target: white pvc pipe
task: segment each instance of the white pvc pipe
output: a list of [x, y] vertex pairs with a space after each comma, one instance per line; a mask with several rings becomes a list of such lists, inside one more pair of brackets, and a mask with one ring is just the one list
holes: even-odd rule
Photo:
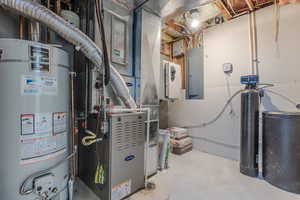
[[252, 26], [252, 15], [250, 12], [248, 16], [249, 26], [249, 51], [250, 55], [249, 59], [250, 59], [249, 61], [251, 73], [253, 76], [255, 72], [254, 71], [253, 55], [253, 41]]
[[134, 109], [112, 109], [108, 112], [112, 113], [116, 113], [133, 112], [147, 112], [147, 122], [146, 120], [147, 125], [146, 142], [146, 154], [145, 172], [145, 188], [147, 188], [148, 182], [148, 172], [149, 152], [150, 134], [150, 125], [151, 119], [150, 121], [151, 109], [149, 108], [138, 108]]
[[257, 36], [256, 23], [256, 19], [255, 12], [250, 12], [249, 15], [249, 40], [250, 62], [251, 74], [254, 75], [258, 75], [259, 73], [258, 65], [259, 63], [258, 59], [257, 46]]
[[258, 55], [257, 50], [258, 52], [257, 45], [257, 31], [256, 18], [256, 14], [254, 10], [252, 13], [251, 11], [252, 15], [252, 26], [253, 42], [253, 61], [254, 65], [255, 75], [259, 75], [259, 71], [258, 66], [259, 62], [258, 59]]

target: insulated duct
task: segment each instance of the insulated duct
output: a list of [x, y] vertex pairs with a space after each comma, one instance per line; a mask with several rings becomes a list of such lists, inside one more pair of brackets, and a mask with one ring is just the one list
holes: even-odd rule
[[[44, 24], [57, 33], [62, 37], [71, 43], [75, 45], [77, 50], [81, 50], [85, 55], [89, 59], [90, 59], [99, 70], [99, 72], [102, 65], [102, 52], [92, 40], [86, 35], [78, 29], [73, 26], [67, 22], [62, 18], [50, 10], [43, 6], [37, 3], [27, 0], [0, 0], [0, 5], [4, 6], [13, 10], [20, 14]], [[125, 82], [121, 76], [115, 68], [110, 64], [111, 70], [111, 84], [114, 89], [116, 94], [120, 97], [124, 104], [129, 108], [136, 108], [135, 102], [131, 96], [128, 88]]]

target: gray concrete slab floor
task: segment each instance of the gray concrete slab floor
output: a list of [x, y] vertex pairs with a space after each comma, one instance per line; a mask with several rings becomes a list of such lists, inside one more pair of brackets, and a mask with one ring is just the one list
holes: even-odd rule
[[[144, 190], [137, 193], [127, 199], [128, 200], [300, 200], [300, 195], [289, 193], [281, 190], [260, 179], [250, 178], [239, 173], [239, 166], [238, 162], [211, 155], [197, 151], [194, 151], [181, 156], [171, 155], [170, 168], [149, 179], [156, 184], [156, 189], [150, 191]], [[96, 196], [92, 194], [87, 188], [81, 185], [77, 194], [75, 200], [98, 200]]]

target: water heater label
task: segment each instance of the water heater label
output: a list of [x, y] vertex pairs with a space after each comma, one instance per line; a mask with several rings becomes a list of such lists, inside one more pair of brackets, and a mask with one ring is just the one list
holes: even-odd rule
[[58, 113], [51, 113], [42, 113], [26, 114], [22, 114], [20, 118], [21, 120], [20, 149], [21, 161], [19, 162], [23, 165], [39, 162], [45, 160], [50, 159], [59, 155], [66, 151], [68, 142], [67, 137], [67, 114], [62, 112]]
[[52, 113], [39, 113], [35, 114], [35, 135], [44, 136], [51, 136], [52, 134], [52, 123], [53, 125], [52, 117]]
[[111, 193], [111, 200], [119, 200], [123, 199], [131, 194], [131, 190], [132, 184], [131, 178], [130, 180], [124, 182], [120, 184], [113, 187]]
[[22, 95], [57, 95], [57, 81], [56, 77], [50, 76], [41, 76], [27, 75], [23, 75], [21, 79], [21, 91]]
[[34, 134], [34, 115], [30, 114], [23, 114], [25, 115], [21, 115], [21, 135], [30, 135]]
[[54, 134], [59, 134], [65, 132], [67, 129], [67, 120], [68, 122], [67, 118], [67, 116], [68, 118], [67, 113], [63, 112], [59, 112], [57, 113], [53, 113], [53, 128]]

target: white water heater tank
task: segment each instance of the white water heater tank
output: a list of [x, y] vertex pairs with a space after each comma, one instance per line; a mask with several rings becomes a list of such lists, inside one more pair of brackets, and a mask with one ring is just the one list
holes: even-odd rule
[[[60, 49], [51, 46], [29, 41], [13, 39], [0, 39], [0, 111], [1, 115], [0, 120], [0, 200], [33, 200], [40, 199], [67, 200], [67, 187], [69, 176], [69, 166], [67, 160], [69, 149], [68, 145], [69, 125], [69, 58], [67, 53]], [[46, 169], [65, 159], [61, 164], [50, 170]], [[20, 186], [24, 186], [22, 192]], [[32, 178], [31, 174], [36, 174]]]

